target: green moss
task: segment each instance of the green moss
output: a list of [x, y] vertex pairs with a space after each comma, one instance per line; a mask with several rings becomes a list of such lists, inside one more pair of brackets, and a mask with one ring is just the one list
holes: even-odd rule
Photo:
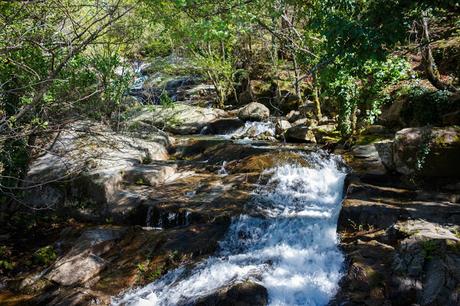
[[426, 259], [432, 259], [439, 247], [439, 245], [437, 241], [435, 240], [426, 240], [421, 243], [422, 248]]
[[50, 281], [45, 278], [41, 278], [39, 279], [31, 284], [31, 285], [26, 286], [22, 291], [23, 293], [30, 294], [34, 294], [42, 292], [48, 287], [53, 285], [51, 281]]
[[460, 128], [456, 126], [452, 127], [455, 129], [457, 134], [452, 138], [440, 137], [436, 137], [436, 138], [432, 140], [433, 145], [438, 148], [445, 148], [449, 146], [460, 145]]
[[135, 184], [138, 185], [147, 185], [146, 181], [142, 178], [138, 178], [140, 179], [136, 180]]
[[323, 142], [328, 143], [336, 143], [340, 142], [342, 138], [338, 136], [334, 137], [326, 136], [325, 135], [322, 139]]

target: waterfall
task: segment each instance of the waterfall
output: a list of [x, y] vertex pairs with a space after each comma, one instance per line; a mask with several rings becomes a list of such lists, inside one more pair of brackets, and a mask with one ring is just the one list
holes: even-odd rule
[[224, 160], [221, 167], [218, 171], [218, 175], [221, 176], [227, 176], [228, 174], [228, 173], [225, 167], [226, 167], [227, 162], [225, 161]]
[[225, 137], [230, 138], [243, 138], [247, 140], [252, 138], [256, 138], [261, 135], [265, 135], [275, 137], [275, 127], [274, 123], [270, 122], [255, 122], [249, 121], [244, 123], [245, 125], [231, 133], [225, 135]]
[[336, 229], [338, 216], [341, 206], [343, 186], [346, 173], [337, 157], [333, 156], [325, 157], [315, 153], [306, 157], [310, 162], [312, 168], [291, 164], [281, 165], [264, 173], [270, 176], [268, 182], [255, 190], [253, 199], [247, 208], [253, 212], [249, 215], [242, 215], [234, 219], [227, 234], [220, 244], [220, 250], [215, 254], [191, 269], [179, 268], [168, 273], [158, 280], [142, 288], [132, 290], [113, 300], [113, 305], [177, 305], [189, 304], [197, 298], [207, 295], [232, 284], [249, 280], [260, 284], [267, 288], [270, 305], [326, 305], [337, 291], [344, 257], [338, 248]]

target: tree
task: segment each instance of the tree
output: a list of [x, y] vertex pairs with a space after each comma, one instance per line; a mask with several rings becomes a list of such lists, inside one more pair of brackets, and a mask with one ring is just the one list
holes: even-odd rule
[[[66, 0], [61, 1], [51, 0], [47, 1], [4, 1], [0, 3], [0, 155], [1, 170], [0, 175], [0, 189], [3, 195], [10, 194], [20, 185], [27, 168], [28, 160], [34, 150], [39, 152], [45, 149], [35, 144], [36, 136], [46, 131], [52, 132], [59, 123], [60, 115], [74, 105], [78, 105], [99, 94], [103, 94], [107, 88], [107, 80], [100, 80], [103, 87], [97, 86], [97, 73], [84, 69], [95, 63], [90, 58], [91, 50], [96, 51], [111, 45], [111, 30], [134, 9], [136, 3], [131, 1], [113, 0], [103, 2], [93, 1]], [[70, 94], [73, 90], [79, 94]], [[97, 70], [96, 64], [91, 66]], [[77, 85], [71, 89], [69, 85]]]

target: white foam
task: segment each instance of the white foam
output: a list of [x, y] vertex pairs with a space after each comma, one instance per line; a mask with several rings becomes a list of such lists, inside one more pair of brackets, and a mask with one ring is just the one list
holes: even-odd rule
[[113, 305], [174, 305], [190, 302], [197, 298], [208, 295], [230, 284], [250, 280], [261, 284], [268, 289], [269, 305], [326, 305], [337, 291], [344, 258], [337, 245], [336, 225], [341, 202], [345, 171], [338, 166], [336, 158], [321, 158], [316, 154], [307, 157], [315, 163], [314, 169], [295, 165], [284, 165], [271, 170], [269, 182], [255, 191], [253, 205], [256, 211], [264, 213], [265, 217], [243, 215], [234, 219], [225, 238], [220, 244], [220, 251], [190, 270], [180, 268], [170, 272], [160, 279], [142, 288], [131, 291], [113, 301]]
[[229, 138], [235, 138], [242, 139], [248, 141], [259, 136], [263, 134], [274, 137], [275, 135], [275, 127], [274, 123], [270, 122], [255, 122], [249, 121], [244, 123], [245, 125], [229, 134], [223, 135], [224, 137]]

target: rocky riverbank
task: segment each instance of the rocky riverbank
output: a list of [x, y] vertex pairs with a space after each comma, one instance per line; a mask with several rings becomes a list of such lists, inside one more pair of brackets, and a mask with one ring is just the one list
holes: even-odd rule
[[[347, 256], [346, 274], [341, 283], [341, 290], [332, 305], [458, 305], [460, 301], [459, 291], [460, 287], [460, 189], [456, 157], [460, 156], [458, 138], [459, 132], [458, 128], [413, 128], [402, 130], [396, 133], [395, 138], [366, 145], [356, 146], [347, 154], [349, 164], [355, 171], [350, 175], [345, 198], [339, 221], [338, 231], [341, 238], [341, 245]], [[430, 151], [426, 153], [424, 169], [416, 169], [423, 136], [430, 135]]]

